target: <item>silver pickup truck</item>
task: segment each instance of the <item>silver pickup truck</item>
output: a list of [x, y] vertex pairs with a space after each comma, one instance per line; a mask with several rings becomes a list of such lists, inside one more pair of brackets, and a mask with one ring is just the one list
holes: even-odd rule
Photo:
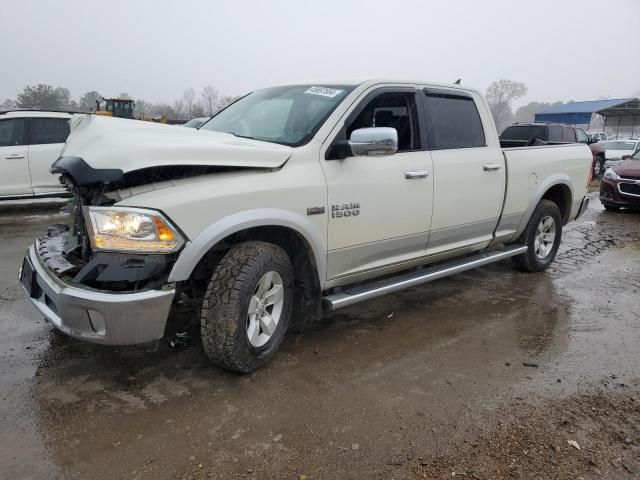
[[276, 353], [289, 326], [297, 328], [329, 311], [513, 256], [520, 268], [532, 272], [543, 270], [555, 259], [563, 226], [584, 212], [591, 157], [589, 148], [582, 144], [501, 149], [488, 106], [477, 91], [459, 86], [417, 82], [371, 81], [357, 84], [343, 83], [281, 86], [255, 91], [232, 104], [196, 130], [128, 120], [90, 116], [75, 119], [61, 158], [51, 167], [74, 197], [69, 224], [54, 226], [27, 251], [19, 278], [34, 306], [57, 328], [74, 337], [96, 343], [115, 345], [149, 342], [163, 338], [174, 311], [186, 302], [197, 305], [191, 321], [198, 322], [205, 351], [214, 363], [235, 371], [249, 372], [265, 364]]

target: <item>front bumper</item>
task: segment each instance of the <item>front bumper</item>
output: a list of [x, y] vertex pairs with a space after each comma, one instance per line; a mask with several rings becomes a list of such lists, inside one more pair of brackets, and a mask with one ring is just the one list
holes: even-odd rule
[[90, 342], [108, 345], [133, 345], [157, 340], [163, 337], [168, 316], [175, 293], [175, 289], [151, 290], [134, 293], [113, 293], [80, 288], [66, 283], [56, 276], [44, 263], [40, 257], [36, 243], [30, 247], [25, 256], [19, 276], [22, 285], [32, 303], [44, 317], [58, 329], [69, 336]]
[[623, 207], [640, 207], [640, 196], [622, 192], [619, 185], [625, 183], [629, 184], [633, 184], [637, 182], [633, 180], [627, 180], [617, 181], [605, 179], [603, 178], [600, 185], [600, 199], [603, 204], [613, 205]]

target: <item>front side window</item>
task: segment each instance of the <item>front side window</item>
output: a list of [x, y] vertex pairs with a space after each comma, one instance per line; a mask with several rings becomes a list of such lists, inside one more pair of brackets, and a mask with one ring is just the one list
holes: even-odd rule
[[33, 145], [46, 144], [56, 144], [65, 143], [70, 131], [69, 120], [65, 118], [31, 118], [29, 124], [29, 144]]
[[299, 146], [307, 143], [319, 129], [327, 118], [354, 87], [343, 85], [296, 85], [270, 88], [254, 92], [242, 98], [221, 111], [203, 125], [200, 129], [230, 133], [235, 136], [292, 146]]
[[5, 119], [0, 121], [0, 147], [24, 145], [24, 119]]
[[486, 146], [484, 131], [481, 119], [474, 101], [471, 97], [445, 93], [437, 93], [425, 92], [425, 104], [430, 124], [430, 140], [432, 149], [448, 149], [481, 147]]
[[383, 92], [371, 99], [353, 121], [347, 124], [346, 129], [347, 138], [350, 138], [353, 131], [360, 128], [381, 127], [395, 128], [398, 135], [398, 152], [417, 150], [420, 148], [420, 142], [417, 123], [417, 112], [414, 92]]
[[562, 143], [563, 141], [563, 130], [561, 126], [553, 126], [553, 125], [548, 127], [548, 142]]

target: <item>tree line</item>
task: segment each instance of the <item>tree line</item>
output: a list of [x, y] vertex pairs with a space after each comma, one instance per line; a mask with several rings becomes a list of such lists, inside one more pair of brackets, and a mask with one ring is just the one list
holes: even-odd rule
[[[180, 98], [170, 103], [161, 102], [157, 103], [148, 102], [143, 99], [134, 99], [135, 105], [134, 113], [136, 117], [151, 117], [164, 116], [171, 119], [180, 120], [188, 120], [193, 118], [210, 116], [234, 101], [239, 97], [221, 95], [214, 86], [205, 86], [198, 96], [193, 88], [186, 88]], [[7, 99], [0, 103], [0, 111], [18, 108], [49, 110], [61, 110], [90, 113], [96, 111], [96, 101], [100, 101], [105, 97], [99, 92], [94, 90], [84, 93], [77, 101], [71, 98], [70, 90], [63, 87], [56, 87], [46, 84], [38, 84], [25, 87], [14, 99]], [[133, 99], [128, 93], [121, 93], [114, 98]]]
[[[182, 97], [170, 103], [152, 103], [140, 98], [135, 100], [135, 116], [140, 117], [151, 117], [162, 116], [177, 120], [188, 120], [192, 118], [210, 116], [239, 97], [221, 95], [215, 87], [209, 85], [203, 88], [198, 96], [194, 88], [188, 88], [183, 92]], [[27, 86], [13, 99], [7, 99], [0, 104], [0, 111], [15, 108], [21, 108], [51, 110], [66, 110], [84, 112], [93, 112], [96, 108], [96, 100], [102, 100], [103, 95], [97, 91], [89, 91], [82, 95], [77, 101], [71, 98], [70, 90], [63, 87], [55, 87], [45, 84]], [[515, 122], [532, 122], [536, 113], [551, 106], [565, 104], [560, 101], [552, 103], [532, 102], [520, 107], [514, 112], [512, 108], [513, 102], [528, 94], [525, 83], [502, 79], [492, 83], [487, 90], [486, 97], [499, 133], [507, 126]], [[116, 98], [133, 99], [126, 93], [120, 93]]]

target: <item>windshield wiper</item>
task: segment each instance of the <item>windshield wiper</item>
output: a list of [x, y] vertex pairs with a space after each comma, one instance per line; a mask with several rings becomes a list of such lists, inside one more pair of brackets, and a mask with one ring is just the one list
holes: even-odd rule
[[234, 132], [226, 132], [229, 133], [236, 137], [241, 138], [256, 140], [260, 141], [261, 140], [255, 137], [242, 135], [241, 135]]

